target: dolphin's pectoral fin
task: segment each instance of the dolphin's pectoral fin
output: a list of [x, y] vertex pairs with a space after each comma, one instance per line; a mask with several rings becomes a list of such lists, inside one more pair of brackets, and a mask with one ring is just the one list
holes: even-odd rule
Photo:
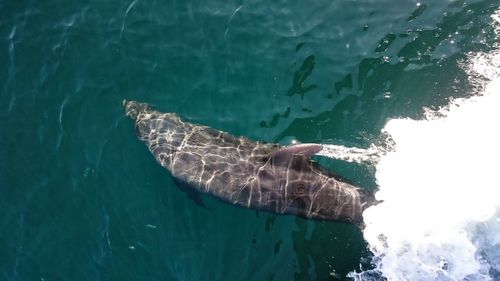
[[287, 161], [291, 157], [295, 155], [299, 155], [304, 156], [308, 158], [317, 153], [323, 149], [322, 145], [318, 144], [298, 144], [294, 145], [291, 145], [284, 147], [277, 151], [271, 154], [271, 156], [273, 163], [283, 163]]
[[201, 194], [198, 192], [191, 186], [186, 182], [176, 178], [173, 178], [175, 183], [178, 188], [187, 194], [188, 198], [189, 198], [194, 201], [197, 205], [203, 208], [208, 209], [204, 203], [202, 199]]

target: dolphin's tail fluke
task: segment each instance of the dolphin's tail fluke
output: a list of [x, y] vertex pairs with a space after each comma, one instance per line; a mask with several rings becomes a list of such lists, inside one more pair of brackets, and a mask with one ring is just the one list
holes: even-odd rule
[[125, 108], [126, 115], [130, 117], [136, 121], [137, 117], [140, 113], [145, 112], [151, 110], [150, 106], [148, 104], [144, 103], [139, 103], [141, 102], [123, 100], [123, 104]]

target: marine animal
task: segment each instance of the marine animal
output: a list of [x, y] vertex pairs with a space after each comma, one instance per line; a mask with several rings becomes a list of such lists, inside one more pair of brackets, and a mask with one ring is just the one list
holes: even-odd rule
[[160, 165], [169, 170], [173, 177], [187, 184], [191, 189], [214, 196], [234, 205], [281, 214], [289, 214], [314, 219], [339, 221], [362, 225], [362, 213], [365, 208], [377, 203], [372, 192], [355, 186], [344, 181], [330, 173], [309, 158], [323, 148], [318, 144], [300, 144], [285, 146], [249, 140], [244, 137], [239, 137], [205, 126], [186, 122], [173, 113], [162, 113], [146, 103], [131, 101], [124, 101], [126, 115], [135, 120], [136, 135], [149, 149]]

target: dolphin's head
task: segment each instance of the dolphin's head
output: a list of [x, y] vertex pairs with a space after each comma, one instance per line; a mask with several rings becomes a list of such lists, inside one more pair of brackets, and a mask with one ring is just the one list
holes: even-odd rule
[[364, 208], [363, 202], [364, 198], [360, 188], [354, 186], [330, 175], [310, 159], [311, 154], [316, 153], [321, 150], [321, 146], [305, 144], [300, 147], [291, 147], [282, 149], [276, 152], [272, 160], [269, 165], [270, 170], [274, 171], [274, 175], [277, 179], [282, 201], [280, 213], [295, 214], [310, 218], [341, 221], [358, 224], [362, 224], [362, 212]]
[[297, 214], [305, 217], [323, 220], [331, 220], [342, 221], [352, 223], [362, 223], [362, 211], [361, 196], [358, 188], [329, 176], [314, 168], [314, 164], [309, 161], [302, 161], [305, 165], [301, 168], [290, 168], [288, 172], [288, 183], [285, 191], [286, 195], [285, 197], [286, 213]]
[[329, 177], [324, 186], [317, 191], [314, 196], [314, 200], [311, 201], [311, 207], [313, 215], [314, 216], [320, 219], [341, 221], [350, 223], [359, 224], [363, 222], [362, 212], [364, 211], [360, 189], [350, 184], [331, 177]]

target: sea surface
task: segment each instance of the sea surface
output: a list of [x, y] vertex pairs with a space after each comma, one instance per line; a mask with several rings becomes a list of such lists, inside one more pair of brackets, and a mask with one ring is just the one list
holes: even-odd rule
[[[499, 204], [498, 181], [493, 180], [498, 166], [498, 142], [489, 141], [499, 126], [483, 126], [498, 116], [473, 119], [477, 114], [467, 110], [459, 120], [430, 131], [418, 129], [429, 120], [453, 115], [453, 108], [482, 95], [494, 96], [490, 81], [499, 81], [500, 1], [409, 0], [319, 1], [145, 1], [70, 1], [0, 0], [0, 280], [267, 280], [487, 280], [500, 280], [500, 213], [491, 214]], [[197, 205], [176, 187], [170, 174], [158, 164], [136, 136], [133, 122], [124, 116], [123, 99], [147, 102], [165, 112], [176, 112], [185, 119], [256, 140], [286, 144], [297, 141], [363, 148], [374, 146], [395, 149], [390, 144], [400, 144], [399, 154], [381, 155], [380, 163], [357, 163], [320, 157], [315, 160], [365, 189], [380, 188], [386, 211], [370, 212], [365, 232], [353, 225], [276, 215], [232, 206], [204, 195], [205, 209]], [[436, 155], [463, 138], [457, 133], [480, 136], [435, 159], [412, 161], [410, 151], [418, 151], [417, 156]], [[488, 174], [470, 173], [486, 179], [479, 184], [493, 188], [476, 190], [476, 182], [459, 180], [470, 171], [477, 167]], [[453, 188], [465, 182], [469, 189], [460, 193], [480, 205], [457, 199]], [[482, 206], [493, 207], [478, 214], [459, 213], [458, 219], [448, 220], [460, 210], [473, 210]], [[413, 195], [408, 198], [394, 196], [394, 183]], [[485, 103], [491, 106], [475, 112], [497, 112], [498, 99]], [[435, 189], [419, 188], [439, 177], [458, 181], [435, 180], [440, 183]], [[470, 162], [460, 156], [463, 149], [469, 154], [480, 151]], [[409, 209], [422, 216], [391, 216]], [[433, 216], [450, 206], [457, 207], [445, 216]], [[475, 68], [480, 62], [491, 71], [486, 73]], [[461, 225], [474, 221], [474, 231]], [[451, 173], [440, 173], [458, 162]], [[434, 198], [434, 190], [449, 187]], [[472, 120], [473, 125], [453, 127]], [[428, 242], [436, 232], [440, 239]], [[453, 260], [449, 252], [464, 259]], [[445, 128], [458, 128], [448, 135]], [[475, 192], [485, 196], [467, 197]], [[418, 256], [408, 250], [418, 248]], [[428, 267], [428, 260], [439, 268]], [[457, 238], [449, 233], [464, 234]], [[419, 169], [429, 163], [430, 169]], [[395, 175], [404, 175], [395, 182]], [[429, 257], [428, 252], [441, 254]]]

